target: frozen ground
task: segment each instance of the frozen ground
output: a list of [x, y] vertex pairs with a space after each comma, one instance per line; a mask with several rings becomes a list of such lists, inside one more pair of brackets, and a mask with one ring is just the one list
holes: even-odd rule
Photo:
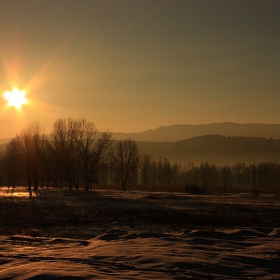
[[209, 195], [199, 196], [175, 193], [122, 192], [118, 191], [100, 190], [96, 192], [45, 190], [41, 191], [40, 197], [28, 198], [23, 192], [7, 195], [5, 190], [1, 190], [0, 205], [0, 279], [182, 279], [280, 279], [280, 199], [278, 195], [265, 195], [253, 196], [249, 194]]

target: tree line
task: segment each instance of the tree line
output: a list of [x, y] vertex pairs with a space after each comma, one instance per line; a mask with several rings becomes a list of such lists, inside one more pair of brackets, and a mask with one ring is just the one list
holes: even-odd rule
[[279, 190], [280, 168], [279, 163], [262, 163], [255, 165], [246, 165], [242, 163], [238, 163], [232, 166], [217, 166], [204, 161], [199, 167], [191, 163], [184, 164], [172, 163], [165, 157], [156, 158], [148, 154], [139, 154], [137, 143], [130, 139], [115, 142], [110, 132], [99, 132], [94, 123], [88, 121], [84, 118], [77, 119], [69, 118], [59, 118], [54, 123], [51, 133], [46, 134], [43, 126], [39, 123], [33, 123], [11, 139], [0, 155], [0, 184], [13, 189], [17, 186], [26, 186], [31, 197], [33, 193], [37, 194], [40, 187], [53, 188], [83, 189], [87, 191], [93, 188], [94, 184], [119, 184], [124, 191], [127, 185], [160, 186], [185, 186], [186, 191], [196, 192], [201, 190], [214, 189], [227, 191], [228, 187], [244, 190], [263, 188]]

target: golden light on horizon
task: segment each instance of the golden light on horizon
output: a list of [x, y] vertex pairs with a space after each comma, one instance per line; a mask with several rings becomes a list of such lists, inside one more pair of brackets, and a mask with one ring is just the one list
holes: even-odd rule
[[19, 110], [24, 103], [25, 105], [28, 101], [25, 96], [26, 92], [25, 90], [19, 90], [16, 86], [15, 88], [14, 86], [12, 91], [8, 91], [4, 93], [4, 97], [8, 102], [8, 106], [13, 106]]

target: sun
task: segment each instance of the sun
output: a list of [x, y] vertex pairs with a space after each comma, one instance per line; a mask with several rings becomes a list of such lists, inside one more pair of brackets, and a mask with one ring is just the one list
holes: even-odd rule
[[26, 91], [24, 90], [20, 90], [16, 87], [14, 87], [12, 91], [8, 91], [4, 93], [4, 97], [8, 102], [8, 106], [13, 106], [17, 108], [18, 109], [20, 109], [22, 105], [27, 103], [28, 102], [25, 96]]

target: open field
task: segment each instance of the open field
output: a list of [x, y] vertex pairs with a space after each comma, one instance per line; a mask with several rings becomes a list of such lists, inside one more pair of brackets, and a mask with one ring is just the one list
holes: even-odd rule
[[6, 189], [2, 188], [0, 199], [0, 279], [7, 279], [152, 279], [249, 279], [280, 279], [280, 271], [280, 196], [276, 194], [265, 194], [254, 196], [250, 194], [202, 195], [193, 195], [181, 193], [105, 190], [100, 189], [92, 192], [44, 189], [40, 190], [40, 196], [31, 198], [21, 189], [16, 189], [14, 195], [6, 194]]

